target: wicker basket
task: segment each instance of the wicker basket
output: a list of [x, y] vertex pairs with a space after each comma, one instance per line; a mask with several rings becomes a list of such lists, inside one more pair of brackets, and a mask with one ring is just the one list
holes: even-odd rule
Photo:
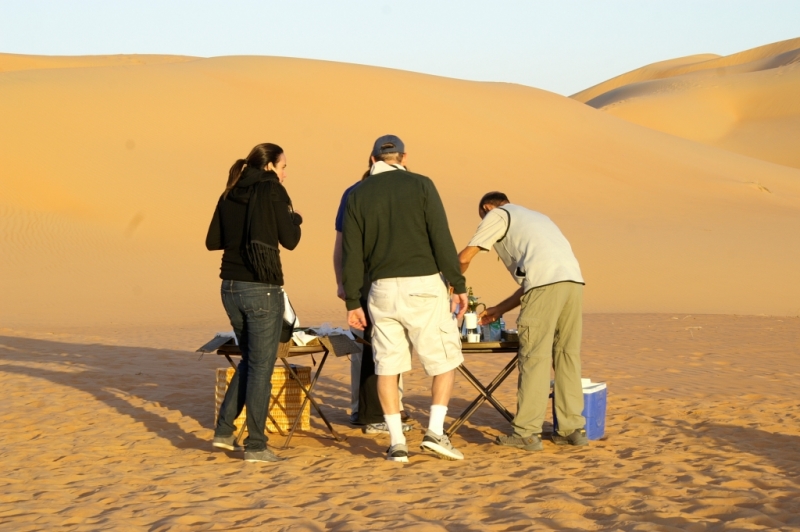
[[[276, 365], [272, 377], [272, 390], [270, 400], [269, 413], [283, 432], [289, 431], [296, 417], [305, 396], [297, 383], [285, 367]], [[217, 368], [216, 373], [215, 416], [215, 423], [229, 383], [235, 372], [234, 368]], [[292, 366], [303, 384], [307, 389], [310, 383], [310, 367], [298, 366]], [[301, 416], [298, 428], [304, 430], [310, 430], [310, 402], [307, 402]], [[237, 433], [245, 422], [246, 408], [234, 421]], [[269, 416], [266, 423], [266, 432], [278, 432]]]

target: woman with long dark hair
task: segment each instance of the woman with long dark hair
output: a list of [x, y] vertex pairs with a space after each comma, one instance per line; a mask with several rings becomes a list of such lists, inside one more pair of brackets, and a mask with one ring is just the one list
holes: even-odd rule
[[251, 462], [272, 462], [280, 460], [267, 446], [265, 427], [271, 390], [271, 379], [276, 359], [284, 312], [283, 276], [278, 245], [291, 251], [300, 241], [302, 217], [293, 210], [291, 200], [282, 184], [286, 176], [286, 157], [282, 149], [274, 144], [264, 143], [254, 147], [247, 158], [237, 160], [230, 169], [227, 185], [218, 202], [207, 236], [206, 245], [209, 250], [224, 250], [220, 275], [222, 279], [221, 296], [242, 353], [242, 358], [228, 388], [220, 409], [213, 442], [214, 447], [235, 451], [234, 421], [246, 405], [246, 423], [248, 434], [245, 444], [244, 460]]

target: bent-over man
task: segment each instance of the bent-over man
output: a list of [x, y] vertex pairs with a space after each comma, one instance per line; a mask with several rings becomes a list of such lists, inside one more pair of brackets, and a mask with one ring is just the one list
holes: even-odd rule
[[481, 324], [491, 323], [507, 312], [521, 305], [518, 327], [520, 345], [519, 356], [518, 411], [512, 423], [514, 433], [497, 437], [496, 444], [532, 451], [543, 450], [541, 435], [549, 394], [551, 365], [555, 373], [554, 398], [558, 429], [552, 436], [553, 442], [560, 445], [588, 445], [584, 426], [580, 350], [582, 330], [582, 291], [584, 283], [579, 266], [569, 243], [555, 224], [545, 215], [511, 203], [503, 192], [489, 192], [479, 201], [479, 215], [482, 220], [473, 238], [459, 256], [462, 273], [466, 271], [472, 259], [480, 252], [494, 248], [514, 279], [522, 287], [511, 296], [494, 307], [487, 308], [481, 319]]

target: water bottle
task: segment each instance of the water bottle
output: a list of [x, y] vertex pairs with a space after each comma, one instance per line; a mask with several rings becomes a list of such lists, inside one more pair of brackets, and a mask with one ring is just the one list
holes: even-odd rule
[[505, 323], [503, 318], [501, 314], [498, 321], [500, 326], [500, 331], [505, 330]]

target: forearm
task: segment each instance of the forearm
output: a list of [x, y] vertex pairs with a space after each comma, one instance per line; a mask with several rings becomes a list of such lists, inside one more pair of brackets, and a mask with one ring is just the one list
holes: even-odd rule
[[301, 229], [302, 217], [292, 211], [290, 204], [282, 201], [272, 202], [276, 217], [276, 224], [278, 232], [278, 238], [281, 245], [288, 250], [293, 250], [299, 243], [301, 236]]
[[333, 254], [333, 264], [337, 285], [342, 285], [343, 281], [342, 266], [342, 233], [337, 230]]
[[342, 236], [342, 258], [341, 262], [342, 282], [344, 289], [346, 306], [349, 311], [360, 307], [361, 289], [364, 279], [364, 261], [362, 235], [357, 223], [348, 216], [345, 221]]
[[521, 302], [521, 298], [524, 293], [523, 288], [519, 288], [516, 292], [506, 299], [495, 306], [501, 315], [506, 313], [520, 306]]

